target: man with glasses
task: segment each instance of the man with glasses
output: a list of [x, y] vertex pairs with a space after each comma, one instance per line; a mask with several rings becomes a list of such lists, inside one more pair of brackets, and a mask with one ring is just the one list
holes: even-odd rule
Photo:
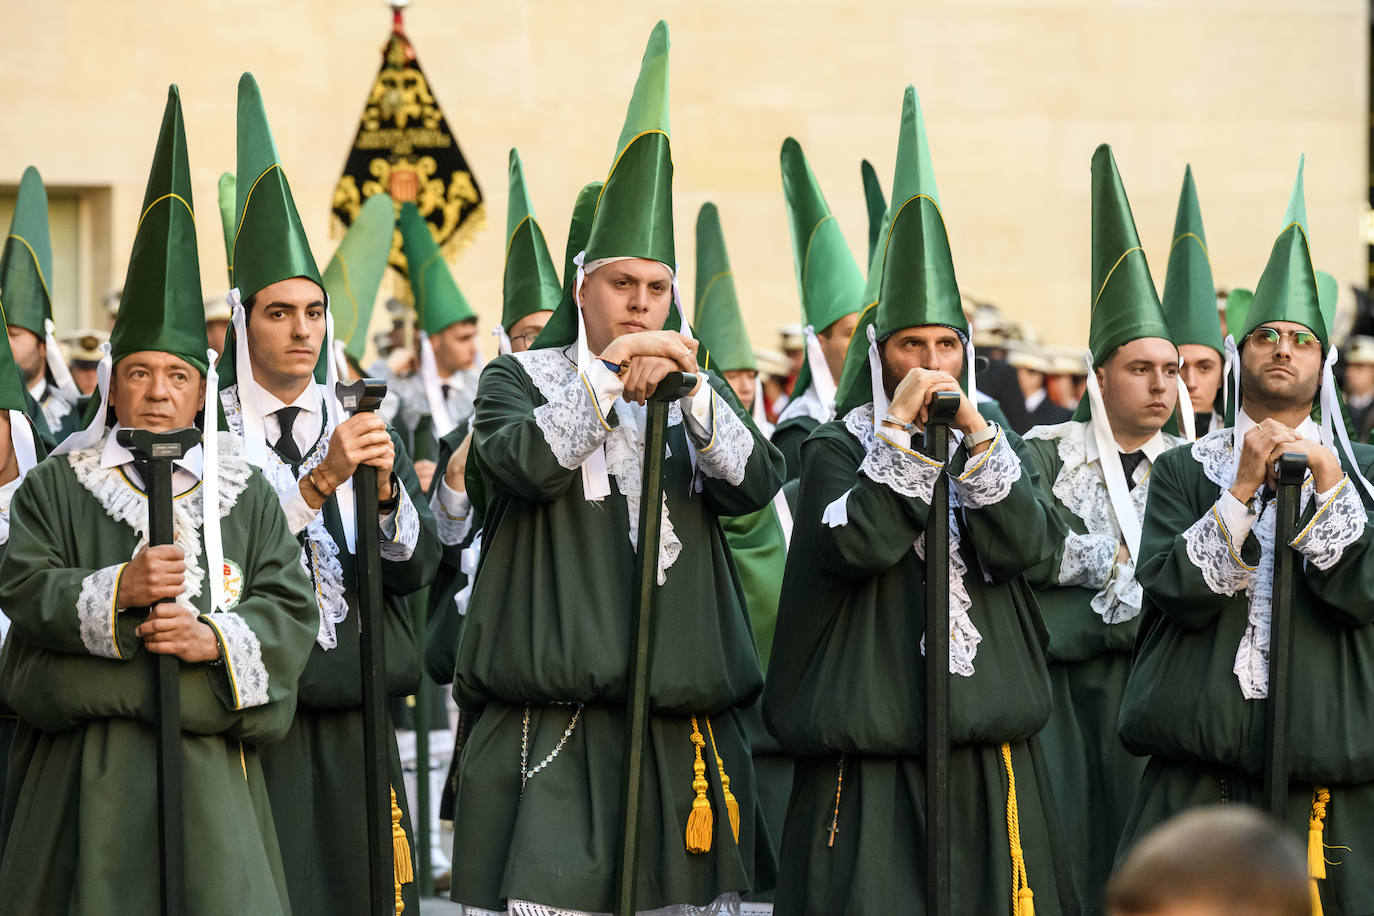
[[1374, 888], [1374, 709], [1366, 700], [1374, 688], [1374, 605], [1374, 536], [1368, 523], [1374, 448], [1350, 444], [1344, 433], [1327, 357], [1331, 316], [1323, 313], [1307, 243], [1300, 173], [1286, 218], [1239, 334], [1241, 393], [1234, 424], [1165, 454], [1155, 465], [1136, 574], [1145, 598], [1132, 671], [1122, 703], [1121, 738], [1134, 753], [1150, 755], [1121, 842], [1121, 851], [1179, 810], [1212, 803], [1261, 804], [1274, 561], [1276, 547], [1275, 462], [1285, 452], [1303, 452], [1308, 464], [1296, 529], [1281, 536], [1300, 555], [1293, 581], [1293, 675], [1290, 685], [1288, 826], [1309, 836], [1309, 872], [1326, 912], [1367, 912]]

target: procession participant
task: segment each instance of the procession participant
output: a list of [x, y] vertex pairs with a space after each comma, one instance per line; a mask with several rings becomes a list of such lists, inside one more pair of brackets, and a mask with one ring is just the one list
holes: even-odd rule
[[95, 392], [98, 382], [98, 367], [103, 355], [103, 344], [108, 341], [108, 333], [90, 329], [85, 329], [65, 333], [58, 336], [75, 386], [82, 397], [88, 397]]
[[1342, 389], [1345, 407], [1350, 419], [1353, 437], [1360, 442], [1369, 442], [1371, 429], [1374, 429], [1374, 337], [1356, 336], [1348, 339], [1342, 349], [1342, 357], [1345, 367]]
[[1098, 913], [1115, 852], [1145, 762], [1127, 751], [1117, 735], [1117, 724], [1141, 607], [1141, 589], [1135, 578], [1141, 526], [1154, 463], [1163, 453], [1187, 440], [1164, 431], [1178, 400], [1178, 353], [1153, 283], [1112, 151], [1104, 143], [1092, 159], [1092, 265], [1089, 393], [1069, 422], [1030, 429], [1024, 444], [1039, 481], [1040, 499], [1054, 511], [1068, 536], [1054, 544], [1051, 556], [1028, 572], [1050, 637], [1048, 656], [1054, 703], [1049, 722], [1039, 736], [1062, 815], [1066, 840], [1065, 858], [1071, 862], [1087, 913]]
[[1199, 437], [1226, 425], [1224, 373], [1225, 352], [1212, 270], [1191, 166], [1186, 168], [1177, 211], [1162, 299], [1164, 314], [1182, 360], [1179, 377], [1184, 384], [1194, 418], [1195, 434]]
[[[1217, 802], [1259, 803], [1262, 795], [1275, 541], [1274, 461], [1284, 452], [1305, 452], [1308, 466], [1295, 535], [1283, 538], [1300, 555], [1292, 582], [1292, 679], [1288, 687], [1289, 828], [1308, 836], [1309, 869], [1328, 913], [1362, 912], [1374, 895], [1374, 726], [1362, 677], [1374, 659], [1370, 594], [1374, 586], [1374, 526], [1369, 525], [1374, 448], [1346, 441], [1333, 376], [1329, 315], [1324, 315], [1308, 246], [1301, 165], [1288, 210], [1238, 335], [1240, 387], [1235, 424], [1165, 454], [1155, 463], [1136, 572], [1145, 597], [1133, 664], [1122, 705], [1121, 737], [1132, 752], [1150, 756], [1119, 847], [1122, 854], [1155, 825], [1186, 808]], [[1321, 407], [1320, 425], [1311, 418], [1314, 408]], [[1339, 856], [1323, 849], [1346, 847]]]
[[643, 760], [646, 833], [639, 848], [638, 907], [690, 915], [733, 909], [741, 892], [772, 885], [772, 857], [761, 837], [752, 763], [739, 712], [757, 697], [762, 681], [741, 590], [718, 519], [765, 507], [782, 482], [782, 458], [748, 421], [723, 380], [698, 366], [676, 294], [667, 98], [668, 27], [660, 21], [650, 37], [611, 171], [603, 187], [585, 251], [578, 256], [571, 303], [563, 302], [531, 351], [498, 357], [483, 371], [469, 462], [487, 488], [483, 551], [459, 646], [453, 693], [461, 708], [482, 710], [460, 757], [452, 894], [467, 914], [613, 910], [625, 753], [625, 712], [645, 434], [643, 400], [671, 370], [700, 371], [695, 389], [670, 407], [652, 644], [648, 740]]
[[398, 223], [407, 260], [410, 286], [421, 331], [418, 342], [418, 372], [394, 380], [399, 409], [394, 420], [415, 464], [415, 472], [425, 493], [429, 493], [437, 465], [438, 441], [450, 431], [469, 424], [480, 370], [477, 316], [458, 287], [427, 222], [412, 202], [402, 204]]
[[388, 266], [396, 220], [394, 203], [388, 194], [378, 193], [368, 198], [345, 233], [324, 271], [322, 278], [335, 322], [334, 349], [341, 377], [346, 374], [353, 379], [365, 377], [361, 367], [368, 341], [369, 328], [379, 290]]
[[[764, 699], [765, 721], [784, 749], [799, 758], [782, 841], [776, 910], [780, 916], [924, 913], [926, 888], [925, 723], [922, 648], [925, 536], [934, 481], [945, 467], [950, 474], [949, 646], [950, 714], [951, 879], [957, 916], [1023, 915], [1032, 904], [1041, 915], [1072, 911], [1074, 887], [1053, 861], [1061, 848], [1045, 764], [1034, 739], [1051, 711], [1040, 613], [1021, 573], [1042, 560], [1064, 531], [1035, 495], [1034, 471], [1019, 458], [1013, 435], [980, 415], [968, 393], [972, 355], [915, 90], [905, 93], [890, 216], [874, 271], [880, 279], [877, 303], [863, 311], [846, 363], [835, 420], [818, 428], [802, 447], [801, 487]], [[960, 392], [948, 463], [927, 458], [914, 441], [933, 391]]]
[[[290, 530], [300, 539], [298, 556], [316, 587], [316, 640], [303, 676], [295, 718], [282, 742], [264, 750], [263, 764], [295, 915], [365, 913], [369, 897], [359, 613], [354, 536], [358, 524], [380, 525], [386, 683], [392, 697], [412, 693], [420, 679], [416, 638], [404, 597], [424, 586], [433, 576], [439, 549], [428, 507], [397, 435], [373, 412], [344, 419], [333, 389], [336, 364], [331, 359], [332, 319], [322, 279], [308, 245], [253, 77], [245, 73], [239, 83], [236, 224], [232, 256], [234, 317], [226, 348], [221, 396], [229, 428], [276, 490]], [[357, 519], [351, 481], [358, 464], [376, 466], [379, 519]], [[405, 833], [411, 834], [394, 736], [387, 751]], [[407, 910], [418, 908], [414, 883], [403, 886]]]
[[[717, 208], [710, 202], [701, 207], [696, 225], [696, 272], [694, 328], [709, 356], [710, 368], [725, 378], [746, 413], [750, 413], [755, 425], [765, 437], [770, 427], [764, 415], [757, 366], [742, 316]], [[769, 505], [745, 515], [720, 519], [742, 586], [760, 660], [766, 674], [772, 644], [792, 522], [791, 511], [780, 493]], [[792, 782], [793, 762], [763, 726], [760, 704], [754, 704], [743, 715], [750, 741], [761, 808], [776, 856]], [[771, 891], [749, 897], [760, 904], [773, 901]], [[753, 912], [771, 912], [770, 908], [758, 907]]]
[[1025, 428], [1014, 430], [1022, 435], [1033, 426], [1052, 425], [1068, 421], [1072, 415], [1072, 410], [1058, 405], [1049, 397], [1048, 378], [1052, 365], [1046, 353], [1038, 347], [1018, 341], [1006, 341], [1005, 346], [1006, 354], [1006, 364], [1015, 370], [1017, 384], [1021, 392], [1026, 420], [1022, 423]]
[[[504, 270], [502, 323], [496, 330], [502, 354], [529, 350], [562, 300], [572, 303], [572, 283], [576, 268], [574, 258], [585, 248], [602, 183], [586, 184], [575, 201], [565, 250], [564, 283], [560, 286], [549, 249], [526, 188], [518, 151], [510, 150], [506, 259]], [[445, 469], [431, 489], [431, 505], [444, 549], [439, 576], [431, 587], [425, 657], [428, 674], [439, 684], [452, 683], [459, 634], [480, 549], [481, 481], [474, 479], [470, 488], [467, 476], [471, 429], [467, 423], [441, 438], [437, 466]]]
[[[171, 87], [98, 398], [88, 427], [67, 440], [56, 455], [30, 470], [11, 507], [9, 548], [0, 567], [0, 605], [14, 621], [0, 667], [0, 690], [21, 718], [5, 805], [6, 853], [0, 866], [0, 912], [19, 914], [157, 913], [161, 905], [156, 852], [149, 856], [159, 809], [155, 760], [157, 712], [150, 686], [159, 654], [179, 658], [186, 911], [199, 914], [292, 913], [273, 823], [284, 815], [268, 803], [259, 745], [280, 739], [290, 723], [317, 618], [309, 582], [273, 491], [245, 460], [239, 442], [216, 432], [218, 414], [204, 328], [190, 180], [179, 96]], [[203, 410], [204, 441], [173, 466], [175, 544], [148, 547], [147, 467], [116, 441], [116, 431], [128, 427], [162, 432], [194, 426]]]
[[21, 178], [8, 235], [0, 252], [0, 302], [4, 306], [11, 350], [24, 375], [29, 392], [42, 408], [45, 423], [58, 442], [75, 429], [80, 418], [74, 410], [80, 395], [71, 378], [54, 333], [51, 290], [52, 276], [52, 257], [46, 192], [38, 170], [30, 165]]
[[788, 480], [798, 478], [800, 444], [818, 425], [833, 419], [836, 389], [866, 283], [838, 224], [796, 139], [785, 139], [780, 155], [784, 195], [787, 203], [798, 289], [805, 323], [804, 361], [786, 407], [779, 416], [772, 440], [786, 458]]
[[[0, 561], [3, 561], [10, 530], [10, 510], [14, 495], [29, 470], [46, 455], [46, 448], [38, 427], [41, 422], [41, 412], [26, 389], [24, 378], [9, 348], [8, 335], [0, 338]], [[0, 695], [0, 793], [4, 792], [9, 754], [18, 720]], [[0, 606], [0, 648], [10, 627], [9, 620]], [[3, 323], [3, 306], [0, 304], [0, 323]], [[39, 417], [36, 423], [31, 417]]]

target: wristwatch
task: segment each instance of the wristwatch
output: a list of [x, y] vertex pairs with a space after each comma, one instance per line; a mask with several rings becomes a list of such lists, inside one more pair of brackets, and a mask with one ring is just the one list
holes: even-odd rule
[[982, 444], [991, 441], [996, 438], [998, 431], [997, 423], [989, 422], [987, 426], [983, 429], [965, 436], [964, 440], [969, 449], [973, 449]]
[[400, 486], [394, 470], [390, 476], [391, 496], [388, 500], [378, 502], [378, 511], [383, 514], [389, 514], [395, 511], [398, 505], [400, 496]]

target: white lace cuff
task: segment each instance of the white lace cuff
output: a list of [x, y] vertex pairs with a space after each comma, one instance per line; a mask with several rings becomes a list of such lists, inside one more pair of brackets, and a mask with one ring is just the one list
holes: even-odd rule
[[1115, 537], [1105, 535], [1069, 533], [1065, 541], [1058, 578], [1058, 585], [1100, 589], [1107, 584], [1115, 566], [1119, 543]]
[[1103, 622], [1110, 625], [1126, 622], [1135, 618], [1140, 613], [1144, 592], [1134, 576], [1134, 563], [1129, 561], [1114, 564], [1110, 578], [1104, 587], [1094, 594], [1090, 604], [1094, 612], [1102, 618]]
[[932, 497], [933, 487], [943, 467], [943, 463], [936, 462], [913, 450], [896, 444], [885, 433], [879, 434], [860, 467], [859, 471], [876, 483], [882, 484], [904, 496], [917, 498], [929, 503]]
[[1217, 503], [1204, 516], [1183, 532], [1188, 558], [1199, 570], [1209, 589], [1216, 594], [1229, 596], [1246, 587], [1255, 568], [1246, 564], [1241, 557], [1242, 540], [1236, 540], [1223, 521], [1220, 506], [1227, 499], [1236, 499], [1225, 491]]
[[400, 490], [400, 497], [396, 510], [382, 523], [381, 532], [380, 554], [382, 559], [390, 561], [404, 561], [410, 559], [418, 542], [420, 527], [418, 513], [407, 490], [402, 486]]
[[83, 578], [77, 601], [80, 637], [87, 651], [94, 656], [115, 659], [124, 658], [119, 650], [116, 630], [118, 615], [116, 604], [119, 581], [126, 564], [118, 564], [99, 569]]
[[[591, 375], [579, 374], [545, 404], [534, 409], [534, 419], [559, 465], [568, 470], [578, 469], [591, 453], [603, 444], [611, 429], [607, 417], [622, 387], [615, 376], [597, 362], [593, 366]], [[598, 370], [607, 378], [597, 378]]]
[[224, 670], [234, 698], [234, 709], [244, 709], [264, 705], [268, 702], [268, 673], [262, 660], [261, 646], [257, 636], [242, 616], [232, 612], [219, 612], [201, 615], [199, 619], [215, 631], [224, 665]]
[[281, 502], [291, 535], [297, 536], [313, 522], [320, 510], [310, 507], [297, 487]]
[[1239, 546], [1243, 543], [1254, 527], [1257, 517], [1247, 506], [1233, 495], [1229, 489], [1223, 488], [1223, 493], [1215, 505], [1222, 523], [1229, 534], [1233, 544]]
[[953, 483], [961, 505], [967, 508], [978, 508], [996, 504], [1006, 497], [1015, 483], [1022, 476], [1022, 468], [1018, 457], [1007, 440], [1003, 431], [999, 428], [992, 445], [980, 455], [970, 456], [963, 473], [954, 478]]
[[[733, 486], [738, 486], [744, 479], [748, 462], [754, 448], [754, 437], [743, 421], [722, 401], [717, 393], [703, 382], [708, 397], [693, 397], [690, 410], [684, 412], [684, 422], [698, 449], [698, 465], [705, 476], [723, 480]], [[707, 418], [702, 422], [703, 412]]]
[[431, 509], [436, 522], [437, 532], [441, 543], [447, 546], [455, 546], [461, 543], [468, 533], [471, 525], [471, 502], [467, 493], [454, 490], [441, 478], [435, 494], [431, 499]]
[[1330, 569], [1341, 557], [1347, 548], [1361, 537], [1366, 524], [1366, 512], [1347, 475], [1327, 493], [1317, 494], [1318, 509], [1308, 525], [1290, 542], [1291, 546], [1303, 554], [1311, 564], [1324, 571]]

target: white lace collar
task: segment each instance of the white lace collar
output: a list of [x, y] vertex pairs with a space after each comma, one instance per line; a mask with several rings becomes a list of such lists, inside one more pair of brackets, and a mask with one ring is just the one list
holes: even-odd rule
[[[305, 535], [300, 562], [311, 578], [314, 585], [320, 617], [316, 641], [326, 652], [337, 646], [336, 627], [346, 618], [348, 609], [338, 546], [325, 526], [325, 512], [319, 511], [302, 533]], [[299, 492], [299, 481], [291, 467], [272, 449], [268, 448], [262, 473], [282, 501]], [[237, 384], [221, 391], [228, 435], [221, 438], [240, 443], [244, 434], [244, 424]], [[328, 436], [321, 436], [303, 459], [300, 472], [303, 476], [319, 465], [327, 452]]]

